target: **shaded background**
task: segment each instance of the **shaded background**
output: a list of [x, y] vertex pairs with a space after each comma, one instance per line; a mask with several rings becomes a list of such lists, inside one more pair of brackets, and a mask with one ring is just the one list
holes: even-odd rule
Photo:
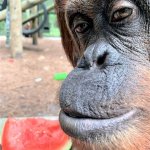
[[[6, 31], [5, 26], [5, 22], [0, 22], [0, 117], [10, 117], [15, 116], [19, 117], [30, 116], [47, 116], [58, 115], [59, 111], [58, 93], [61, 85], [63, 81], [58, 81], [54, 80], [55, 73], [64, 72], [69, 73], [72, 68], [67, 59], [65, 55], [61, 44], [60, 35], [59, 29], [57, 24], [56, 15], [53, 10], [49, 15], [49, 19], [46, 25], [46, 27], [41, 30], [43, 37], [38, 39], [38, 45], [34, 46], [32, 44], [32, 39], [23, 37], [23, 41], [24, 49], [23, 58], [19, 59], [14, 59], [10, 58], [10, 52], [5, 43], [6, 42], [5, 35]], [[48, 5], [53, 5], [53, 0], [49, 0], [45, 3]], [[23, 17], [28, 17], [27, 12], [24, 12]]]

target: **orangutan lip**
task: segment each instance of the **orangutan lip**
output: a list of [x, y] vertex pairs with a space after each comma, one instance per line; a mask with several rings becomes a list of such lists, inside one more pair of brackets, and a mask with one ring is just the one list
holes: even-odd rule
[[120, 116], [108, 119], [101, 119], [83, 118], [73, 118], [67, 115], [62, 111], [60, 113], [59, 119], [63, 130], [71, 136], [74, 137], [78, 137], [80, 134], [80, 138], [81, 136], [83, 140], [88, 134], [93, 133], [93, 131], [104, 132], [106, 132], [110, 130], [116, 129], [119, 125], [123, 125], [126, 121], [130, 120], [133, 116], [133, 115], [137, 113], [137, 110], [132, 110]]

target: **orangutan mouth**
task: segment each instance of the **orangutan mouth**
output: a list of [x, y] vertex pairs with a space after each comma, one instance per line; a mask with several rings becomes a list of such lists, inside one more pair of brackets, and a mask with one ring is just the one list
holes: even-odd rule
[[[76, 138], [77, 137], [81, 139], [82, 140], [87, 140], [87, 138], [93, 136], [95, 133], [95, 137], [97, 138], [101, 138], [100, 137], [96, 137], [98, 135], [103, 136], [101, 135], [105, 135], [111, 132], [119, 130], [119, 129], [127, 127], [128, 121], [132, 119], [135, 114], [137, 114], [137, 110], [132, 110], [120, 116], [112, 118], [102, 119], [84, 118], [76, 118], [68, 116], [67, 114], [62, 111], [60, 113], [60, 117], [59, 117], [61, 125], [64, 131], [69, 135]], [[99, 134], [100, 133], [102, 134]]]

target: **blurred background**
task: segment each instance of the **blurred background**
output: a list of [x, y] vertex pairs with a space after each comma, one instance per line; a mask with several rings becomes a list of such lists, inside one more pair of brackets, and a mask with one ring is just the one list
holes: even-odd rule
[[65, 78], [72, 68], [65, 55], [61, 43], [60, 34], [56, 16], [54, 8], [54, 0], [16, 0], [15, 2], [12, 0], [0, 0], [0, 117], [20, 117], [43, 116], [57, 116], [59, 113], [59, 90], [62, 83]]

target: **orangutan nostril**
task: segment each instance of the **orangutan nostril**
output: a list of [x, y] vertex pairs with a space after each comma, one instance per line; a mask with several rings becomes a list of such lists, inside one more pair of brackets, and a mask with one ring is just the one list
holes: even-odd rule
[[104, 64], [108, 55], [108, 52], [106, 52], [102, 55], [98, 56], [97, 63], [98, 66], [100, 66]]

